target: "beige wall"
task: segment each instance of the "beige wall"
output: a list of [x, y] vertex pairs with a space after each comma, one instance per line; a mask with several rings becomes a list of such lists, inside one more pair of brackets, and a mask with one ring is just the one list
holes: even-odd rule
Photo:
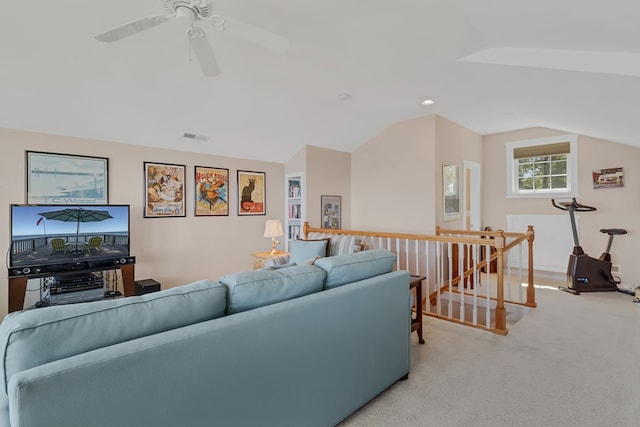
[[351, 228], [350, 223], [351, 211], [350, 207], [351, 193], [351, 153], [311, 146], [307, 146], [307, 197], [306, 201], [307, 209], [307, 220], [312, 227], [321, 227], [321, 195], [341, 196], [342, 220], [342, 228], [347, 229]]
[[[624, 228], [630, 231], [628, 235], [615, 237], [612, 252], [613, 263], [620, 265], [623, 282], [640, 285], [640, 265], [637, 261], [636, 250], [640, 245], [640, 226], [637, 219], [640, 208], [640, 149], [584, 136], [578, 136], [579, 195], [578, 200], [587, 205], [595, 206], [598, 210], [594, 212], [580, 214], [579, 226], [580, 242], [584, 249], [589, 255], [598, 257], [605, 248], [607, 237], [599, 232], [599, 228]], [[505, 143], [509, 142], [560, 135], [567, 133], [541, 127], [491, 135], [483, 137], [483, 223], [495, 229], [506, 229], [507, 223], [506, 214], [535, 214], [554, 215], [563, 213], [552, 206], [549, 198], [537, 199], [506, 199], [506, 172]], [[625, 184], [623, 188], [601, 189], [593, 189], [591, 171], [614, 167], [623, 167]]]
[[[5, 210], [0, 215], [0, 244], [9, 249], [10, 243], [9, 216], [9, 203], [25, 203], [25, 150], [52, 152], [105, 157], [109, 158], [109, 203], [131, 205], [131, 253], [136, 256], [136, 279], [154, 278], [167, 288], [206, 278], [217, 280], [221, 275], [252, 268], [251, 252], [270, 249], [270, 242], [263, 237], [265, 219], [283, 219], [284, 195], [284, 165], [273, 163], [222, 157], [139, 146], [11, 130], [0, 128], [0, 205]], [[183, 218], [143, 218], [143, 161], [174, 163], [187, 165], [186, 180], [187, 216]], [[226, 217], [194, 217], [194, 165], [229, 168], [230, 215]], [[236, 174], [237, 169], [266, 172], [267, 216], [237, 216]], [[0, 314], [7, 313], [7, 279], [4, 273], [0, 278]]]
[[302, 172], [306, 171], [307, 163], [307, 146], [299, 151], [286, 163], [285, 168], [285, 173], [295, 173]]
[[357, 149], [352, 154], [352, 226], [357, 229], [391, 231], [425, 234], [434, 234], [436, 224], [448, 228], [462, 228], [463, 220], [462, 212], [458, 220], [443, 222], [442, 164], [459, 165], [461, 175], [464, 160], [480, 163], [482, 159], [482, 140], [481, 136], [441, 116], [431, 115], [394, 124]]
[[290, 159], [285, 166], [286, 173], [302, 173], [304, 177], [304, 192], [305, 208], [304, 217], [312, 227], [321, 227], [321, 212], [320, 201], [322, 195], [342, 196], [342, 228], [350, 228], [350, 218], [351, 214], [350, 205], [350, 179], [351, 153], [307, 145]]
[[354, 151], [351, 156], [351, 207], [352, 211], [351, 220], [352, 228], [362, 230], [402, 232], [424, 234], [434, 234], [436, 222], [434, 203], [437, 195], [436, 188], [436, 169], [435, 165], [436, 151], [436, 117], [432, 115], [393, 124]]
[[[482, 137], [479, 135], [441, 116], [436, 116], [436, 187], [438, 196], [435, 200], [436, 218], [436, 223], [444, 228], [453, 229], [464, 229], [464, 216], [461, 210], [459, 219], [444, 221], [443, 203], [443, 177], [442, 168], [444, 164], [459, 166], [459, 191], [462, 191], [464, 175], [463, 164], [464, 160], [480, 163], [482, 162]], [[462, 200], [460, 200], [460, 208], [462, 211]]]

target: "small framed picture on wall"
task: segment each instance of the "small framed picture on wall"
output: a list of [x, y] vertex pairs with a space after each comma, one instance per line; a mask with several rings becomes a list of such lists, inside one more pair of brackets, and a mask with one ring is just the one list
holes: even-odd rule
[[195, 216], [228, 216], [229, 212], [228, 199], [228, 182], [229, 170], [224, 168], [219, 168], [199, 166], [195, 166], [195, 183], [196, 187], [195, 196]]
[[264, 172], [258, 172], [238, 170], [237, 175], [238, 203], [238, 216], [257, 215], [266, 215], [266, 190], [265, 181], [266, 177]]
[[185, 207], [185, 166], [181, 165], [149, 162], [144, 162], [144, 175], [145, 191], [144, 198], [145, 204], [144, 217], [148, 218], [169, 217], [182, 217], [186, 216]]
[[322, 228], [329, 229], [341, 229], [341, 196], [321, 195], [321, 208]]

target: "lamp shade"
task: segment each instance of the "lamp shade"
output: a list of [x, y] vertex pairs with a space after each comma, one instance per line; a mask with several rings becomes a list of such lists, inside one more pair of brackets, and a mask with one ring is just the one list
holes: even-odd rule
[[275, 238], [284, 235], [283, 228], [280, 220], [267, 220], [265, 225], [264, 236], [265, 237]]

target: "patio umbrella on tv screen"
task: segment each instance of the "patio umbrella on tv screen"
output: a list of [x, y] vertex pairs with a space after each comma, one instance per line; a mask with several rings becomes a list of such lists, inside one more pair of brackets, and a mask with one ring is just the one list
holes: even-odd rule
[[49, 220], [54, 220], [66, 222], [77, 222], [76, 233], [76, 246], [75, 251], [78, 252], [78, 242], [80, 223], [83, 222], [98, 222], [113, 218], [108, 211], [86, 209], [78, 207], [67, 208], [57, 211], [45, 212], [37, 214]]

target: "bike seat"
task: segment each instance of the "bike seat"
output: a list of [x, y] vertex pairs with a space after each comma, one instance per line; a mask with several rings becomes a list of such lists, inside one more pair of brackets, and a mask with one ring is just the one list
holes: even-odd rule
[[600, 229], [599, 231], [603, 233], [605, 233], [611, 236], [612, 235], [622, 235], [627, 234], [627, 230], [623, 229], [612, 228], [610, 229]]

